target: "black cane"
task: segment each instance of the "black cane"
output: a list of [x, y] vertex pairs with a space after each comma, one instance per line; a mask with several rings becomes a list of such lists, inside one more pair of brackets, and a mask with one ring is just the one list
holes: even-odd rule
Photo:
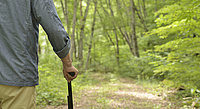
[[[73, 109], [73, 102], [72, 93], [72, 89], [71, 82], [68, 82], [68, 109]], [[74, 72], [69, 72], [69, 73], [72, 77], [76, 75], [75, 74]]]

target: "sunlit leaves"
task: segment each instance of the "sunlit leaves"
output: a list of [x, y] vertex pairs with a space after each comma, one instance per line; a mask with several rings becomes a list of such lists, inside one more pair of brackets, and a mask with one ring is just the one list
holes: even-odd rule
[[154, 71], [155, 76], [156, 75], [165, 75], [166, 79], [170, 79], [176, 82], [175, 86], [182, 84], [188, 84], [192, 86], [195, 86], [200, 87], [200, 85], [195, 84], [199, 81], [200, 69], [200, 61], [199, 57], [200, 53], [200, 40], [199, 36], [200, 30], [200, 23], [199, 19], [200, 7], [200, 1], [198, 0], [190, 0], [192, 1], [185, 0], [181, 0], [181, 1], [172, 5], [167, 6], [160, 10], [154, 15], [159, 16], [156, 20], [157, 28], [147, 33], [146, 36], [152, 36], [156, 37], [156, 34], [159, 38], [163, 39], [167, 39], [167, 38], [172, 36], [176, 37], [172, 40], [164, 44], [155, 46], [155, 53], [154, 57], [158, 58], [160, 60], [149, 63], [152, 64], [156, 67]]
[[172, 5], [167, 6], [155, 13], [155, 16], [159, 16], [155, 21], [157, 25], [158, 28], [149, 32], [147, 35], [147, 36], [149, 35], [156, 34], [162, 38], [166, 38], [167, 37], [171, 34], [177, 33], [182, 36], [187, 36], [193, 34], [193, 33], [198, 34], [199, 32], [199, 24], [200, 26], [199, 17], [200, 9], [199, 4], [200, 4], [199, 0], [194, 0], [190, 1], [182, 0], [182, 1]]

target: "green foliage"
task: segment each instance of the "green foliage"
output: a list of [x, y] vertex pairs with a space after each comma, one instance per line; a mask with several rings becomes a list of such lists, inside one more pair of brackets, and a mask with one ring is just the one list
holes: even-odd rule
[[178, 96], [181, 102], [183, 109], [187, 109], [198, 108], [196, 109], [200, 108], [200, 92], [196, 87], [194, 88], [193, 88], [177, 92], [176, 96]]
[[[173, 87], [179, 88], [180, 87], [184, 87], [185, 91], [178, 92], [176, 96], [181, 95], [181, 98], [188, 98], [184, 103], [184, 108], [188, 108], [199, 107], [199, 92], [200, 85], [198, 84], [200, 81], [200, 54], [200, 50], [199, 45], [200, 47], [199, 28], [199, 18], [198, 14], [200, 11], [199, 4], [200, 4], [199, 0], [195, 0], [189, 1], [185, 0], [181, 0], [181, 1], [171, 5], [169, 5], [163, 8], [156, 13], [155, 16], [160, 16], [156, 20], [157, 28], [150, 31], [145, 34], [150, 37], [143, 38], [142, 42], [146, 40], [151, 41], [150, 38], [157, 39], [155, 40], [161, 43], [153, 42], [155, 46], [151, 47], [151, 46], [147, 49], [153, 49], [148, 51], [149, 55], [154, 57], [157, 59], [148, 64], [154, 65], [154, 75], [159, 75], [164, 77], [163, 83], [168, 86]], [[158, 36], [161, 40], [158, 41]], [[190, 91], [188, 91], [191, 90], [191, 94]]]
[[[167, 79], [173, 79], [176, 84], [177, 85], [181, 85], [182, 83], [186, 83], [184, 84], [188, 85], [196, 86], [200, 87], [197, 83], [199, 82], [199, 79], [198, 79], [200, 75], [199, 70], [200, 61], [198, 53], [200, 53], [200, 50], [198, 46], [200, 45], [200, 39], [198, 38], [186, 38], [184, 39], [180, 39], [168, 42], [168, 43], [156, 47], [156, 51], [161, 54], [155, 54], [155, 57], [159, 58], [160, 61], [156, 61], [151, 63], [152, 65], [153, 63], [156, 68], [156, 70], [154, 70], [155, 74], [165, 75]], [[167, 55], [163, 55], [164, 52]], [[169, 51], [170, 49], [170, 53]]]
[[42, 58], [41, 56], [40, 60], [39, 65], [38, 71], [39, 69], [39, 75], [40, 79], [39, 80], [40, 85], [37, 86], [37, 104], [40, 105], [59, 105], [64, 104], [66, 103], [67, 87], [67, 83], [65, 79], [63, 77], [62, 70], [61, 66], [62, 66], [59, 59], [53, 55], [47, 55], [46, 53], [46, 56]]
[[[155, 20], [157, 28], [150, 31], [145, 34], [150, 37], [142, 38], [142, 42], [149, 41], [146, 43], [147, 47], [143, 44], [142, 48], [148, 49], [148, 55], [156, 58], [156, 60], [149, 63], [150, 65], [154, 65], [154, 75], [162, 76], [164, 80], [162, 83], [170, 87], [176, 87], [174, 88], [184, 87], [186, 91], [177, 92], [177, 96], [181, 95], [181, 98], [189, 98], [183, 103], [184, 108], [190, 108], [199, 107], [199, 92], [200, 84], [199, 86], [200, 78], [200, 50], [199, 46], [200, 46], [199, 30], [200, 18], [198, 15], [200, 11], [199, 5], [200, 1], [198, 0], [193, 0], [190, 1], [184, 0], [179, 1], [171, 5], [166, 6], [155, 13], [155, 16], [160, 16]], [[149, 46], [149, 42], [154, 43]]]
[[[130, 49], [119, 29], [121, 28], [121, 31], [130, 35], [131, 30], [130, 25], [130, 5], [129, 1], [123, 0], [119, 0], [121, 4], [118, 4], [116, 0], [111, 2], [111, 7], [114, 14], [114, 18], [111, 13], [108, 1], [98, 0], [97, 19], [95, 27], [94, 37], [92, 41], [92, 47], [87, 71], [83, 70], [85, 67], [79, 68], [80, 74], [76, 80], [74, 80], [73, 87], [76, 91], [74, 93], [81, 97], [77, 91], [98, 83], [100, 81], [89, 78], [90, 74], [87, 72], [99, 72], [109, 74], [109, 75], [116, 74], [127, 77], [136, 78], [139, 80], [148, 80], [146, 81], [156, 80], [169, 87], [173, 87], [178, 88], [182, 86], [188, 90], [179, 95], [192, 96], [191, 101], [187, 102], [186, 105], [190, 104], [195, 101], [197, 101], [196, 105], [199, 105], [199, 94], [190, 92], [191, 89], [197, 91], [200, 87], [200, 43], [200, 20], [199, 16], [200, 10], [199, 6], [200, 2], [199, 0], [157, 0], [157, 5], [150, 0], [145, 0], [147, 14], [144, 18], [143, 1], [135, 0], [135, 4], [141, 15], [145, 21], [144, 21], [149, 31], [145, 34], [149, 37], [143, 37], [144, 31], [143, 24], [139, 21], [141, 20], [136, 13], [136, 34], [138, 38], [138, 44], [140, 55], [140, 59], [132, 56]], [[37, 104], [47, 105], [45, 104], [55, 105], [66, 104], [67, 84], [62, 74], [62, 70], [60, 60], [54, 55], [51, 46], [42, 30], [40, 33], [40, 47], [41, 47], [39, 67], [40, 77], [40, 84], [37, 88]], [[88, 51], [88, 47], [90, 39], [94, 7], [94, 3], [91, 3], [84, 34], [85, 34], [84, 39], [83, 53], [84, 57], [83, 60], [86, 60]], [[80, 6], [78, 6], [76, 27], [76, 46], [78, 46], [79, 35], [81, 23], [81, 16], [78, 12], [80, 10]], [[69, 23], [68, 27], [70, 28], [69, 35], [70, 37], [72, 28], [71, 28], [73, 8], [74, 1], [68, 1]], [[58, 13], [65, 26], [66, 24], [61, 5], [60, 0], [54, 0]], [[105, 104], [109, 104], [110, 101], [103, 97], [96, 100], [98, 103]], [[118, 36], [119, 52], [119, 56], [117, 54], [115, 34], [113, 30], [115, 29]], [[108, 78], [109, 82], [115, 82], [116, 78], [109, 79], [109, 77], [105, 77], [104, 79]], [[74, 65], [79, 64], [77, 57], [73, 60]], [[83, 13], [85, 8], [86, 0], [83, 0]], [[119, 65], [117, 63], [117, 57], [119, 57]], [[155, 7], [157, 11], [155, 13]], [[155, 92], [159, 92], [157, 89]], [[158, 109], [161, 106], [157, 106]]]
[[155, 15], [156, 16], [160, 15], [158, 16], [160, 17], [156, 19], [156, 23], [158, 28], [153, 30], [148, 33], [150, 33], [149, 35], [155, 34], [159, 35], [160, 38], [165, 38], [172, 34], [176, 33], [178, 37], [179, 36], [182, 37], [186, 37], [190, 36], [194, 34], [198, 35], [199, 33], [199, 18], [198, 13], [200, 12], [199, 3], [200, 3], [199, 0], [195, 0], [189, 1], [185, 0], [181, 0], [181, 1], [172, 5], [167, 6], [158, 11]]
[[177, 34], [176, 38], [164, 44], [155, 46], [155, 52], [154, 57], [158, 58], [161, 61], [158, 61], [150, 62], [157, 68], [154, 70], [155, 74], [165, 75], [165, 78], [173, 80], [176, 86], [186, 85], [188, 87], [193, 87], [195, 86], [200, 87], [197, 83], [199, 82], [200, 69], [199, 68], [200, 64], [199, 60], [200, 47], [199, 49], [200, 44], [200, 40], [198, 36], [192, 38], [193, 34], [198, 35], [199, 27], [199, 23], [198, 19], [199, 19], [195, 13], [199, 12], [199, 8], [197, 6], [199, 1], [195, 0], [193, 0], [191, 4], [188, 4], [188, 1], [183, 1], [177, 4], [172, 5], [164, 8], [159, 11], [156, 15], [160, 14], [160, 17], [156, 20], [157, 22], [158, 28], [151, 31], [149, 35], [154, 34], [156, 34], [160, 36], [160, 38], [166, 38], [170, 36], [172, 34]]
[[149, 77], [147, 78], [153, 77], [153, 73], [152, 70], [153, 66], [148, 64], [148, 63], [154, 59], [151, 58], [153, 57], [145, 56], [140, 58], [132, 57], [127, 58], [127, 60], [123, 63], [124, 64], [122, 65], [127, 67], [123, 67], [119, 70], [120, 74], [134, 78], [138, 78], [139, 75], [141, 78], [146, 79], [145, 76]]
[[[55, 54], [51, 53], [49, 54], [42, 54], [38, 57], [40, 57], [39, 66], [38, 71], [39, 69], [39, 75], [40, 79], [39, 80], [39, 84], [36, 89], [37, 95], [36, 101], [38, 106], [39, 105], [45, 106], [48, 105], [55, 105], [53, 106], [60, 105], [66, 105], [67, 103], [67, 99], [68, 91], [67, 84], [68, 84], [63, 75], [62, 70], [62, 65], [60, 60]], [[79, 91], [85, 89], [83, 88], [88, 87], [92, 84], [98, 83], [94, 80], [89, 79], [89, 75], [91, 75], [87, 72], [84, 72], [84, 74], [80, 74], [77, 78], [78, 79], [74, 80], [72, 85], [73, 89], [73, 93], [78, 96], [79, 95]], [[74, 66], [76, 66], [76, 64], [74, 61]]]

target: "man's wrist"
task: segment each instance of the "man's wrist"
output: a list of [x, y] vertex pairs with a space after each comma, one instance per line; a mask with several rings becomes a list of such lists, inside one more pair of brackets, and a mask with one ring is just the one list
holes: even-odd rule
[[68, 67], [72, 66], [72, 60], [70, 59], [70, 55], [68, 54], [67, 56], [61, 59], [64, 66], [70, 66]]

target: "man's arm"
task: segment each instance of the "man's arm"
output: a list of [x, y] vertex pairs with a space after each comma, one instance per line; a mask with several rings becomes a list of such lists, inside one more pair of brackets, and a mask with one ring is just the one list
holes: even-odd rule
[[32, 12], [34, 16], [34, 17], [37, 21], [43, 28], [47, 34], [49, 40], [53, 48], [53, 49], [58, 56], [58, 57], [62, 59], [63, 58], [69, 53], [70, 45], [70, 40], [67, 33], [64, 28], [62, 23], [58, 16], [56, 9], [54, 5], [53, 0], [32, 0]]
[[[69, 82], [76, 78], [79, 72], [72, 64], [72, 61], [71, 61], [69, 53], [67, 53], [69, 54], [65, 57], [61, 59], [63, 64], [63, 72], [64, 76], [68, 82]], [[73, 76], [72, 78], [69, 74], [69, 72], [74, 72], [75, 74], [74, 78]]]
[[[70, 40], [67, 33], [64, 28], [61, 21], [60, 20], [56, 11], [56, 9], [54, 5], [53, 0], [33, 0], [32, 4], [33, 10], [32, 10], [35, 17], [38, 23], [41, 24], [41, 25], [47, 34], [48, 36], [48, 38], [55, 52], [62, 61], [63, 65], [63, 72], [64, 76], [68, 82], [69, 82], [76, 78], [78, 71], [72, 64], [69, 53], [70, 47]], [[74, 78], [73, 76], [72, 78], [69, 74], [69, 72], [74, 72], [75, 74]]]

